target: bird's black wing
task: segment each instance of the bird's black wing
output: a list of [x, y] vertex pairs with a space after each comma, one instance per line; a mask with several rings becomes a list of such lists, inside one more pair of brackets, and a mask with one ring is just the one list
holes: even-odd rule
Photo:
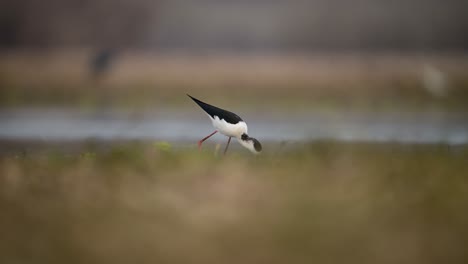
[[223, 119], [227, 122], [232, 124], [236, 124], [241, 121], [243, 121], [239, 116], [234, 113], [228, 111], [211, 105], [201, 101], [187, 94], [190, 98], [196, 102], [201, 108], [213, 118], [218, 115], [218, 118]]

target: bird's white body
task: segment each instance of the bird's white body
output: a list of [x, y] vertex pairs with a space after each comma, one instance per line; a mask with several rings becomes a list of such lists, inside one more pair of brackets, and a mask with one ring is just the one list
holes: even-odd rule
[[216, 128], [218, 132], [229, 137], [235, 137], [240, 144], [256, 154], [258, 154], [258, 153], [255, 149], [253, 144], [251, 141], [247, 142], [241, 139], [242, 135], [248, 133], [248, 128], [246, 123], [242, 121], [239, 122], [235, 124], [228, 123], [224, 119], [220, 119], [218, 116], [214, 116], [214, 118], [209, 115], [208, 115], [212, 121], [212, 125]]
[[242, 134], [247, 134], [248, 129], [246, 123], [242, 121], [237, 123], [238, 124], [231, 124], [227, 122], [223, 119], [221, 119], [217, 116], [212, 117], [208, 115], [212, 121], [212, 124], [220, 133], [229, 137], [241, 138]]

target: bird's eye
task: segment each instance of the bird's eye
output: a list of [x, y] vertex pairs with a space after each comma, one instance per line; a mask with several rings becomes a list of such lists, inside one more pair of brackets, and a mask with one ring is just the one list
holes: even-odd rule
[[241, 139], [243, 140], [247, 140], [249, 138], [247, 134], [246, 135], [245, 133], [241, 135]]

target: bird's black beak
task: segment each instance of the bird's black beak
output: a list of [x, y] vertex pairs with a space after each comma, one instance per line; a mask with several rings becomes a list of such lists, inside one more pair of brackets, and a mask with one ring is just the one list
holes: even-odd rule
[[262, 150], [262, 146], [258, 140], [254, 138], [250, 138], [251, 141], [252, 139], [254, 146], [254, 147], [257, 152], [261, 152]]

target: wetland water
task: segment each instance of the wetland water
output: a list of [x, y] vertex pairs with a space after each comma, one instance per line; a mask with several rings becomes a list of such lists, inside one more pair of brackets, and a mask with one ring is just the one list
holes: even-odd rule
[[[292, 114], [251, 113], [247, 112], [239, 113], [249, 125], [249, 134], [263, 141], [292, 141], [325, 140], [383, 142], [416, 143], [431, 143], [468, 144], [468, 113], [445, 113], [435, 112], [413, 113], [382, 113], [348, 112], [343, 111], [330, 113], [316, 112]], [[156, 111], [132, 114], [115, 111], [86, 112], [69, 109], [40, 109], [24, 109], [0, 110], [0, 140], [78, 141], [90, 139], [99, 140], [131, 140], [135, 139], [150, 140], [162, 140], [172, 142], [185, 142], [198, 140], [213, 131], [210, 121], [202, 112], [189, 110], [185, 112], [167, 109]]]

